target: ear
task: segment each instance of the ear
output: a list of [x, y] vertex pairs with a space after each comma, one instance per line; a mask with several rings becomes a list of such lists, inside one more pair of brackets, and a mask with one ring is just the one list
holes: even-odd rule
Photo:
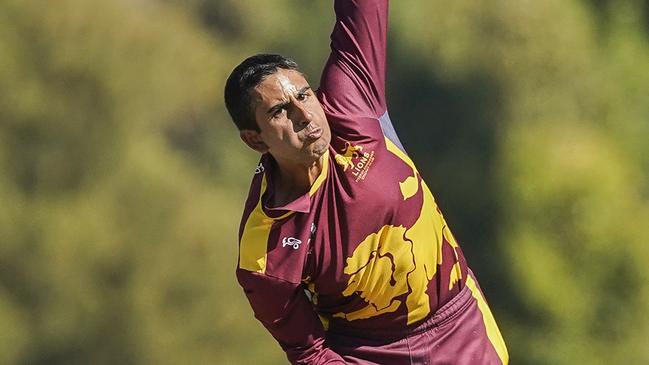
[[268, 152], [268, 146], [264, 143], [262, 138], [259, 132], [252, 130], [246, 129], [248, 130], [240, 130], [240, 137], [244, 143], [254, 150], [263, 154], [264, 153]]

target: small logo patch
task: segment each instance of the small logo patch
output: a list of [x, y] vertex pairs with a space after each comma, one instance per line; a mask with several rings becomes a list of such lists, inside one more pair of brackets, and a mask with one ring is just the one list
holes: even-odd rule
[[341, 152], [343, 154], [335, 154], [335, 160], [339, 165], [343, 167], [343, 171], [347, 171], [349, 167], [354, 168], [354, 163], [353, 159], [360, 157], [360, 154], [363, 150], [362, 146], [354, 146], [349, 142], [345, 142], [345, 146]]
[[255, 168], [255, 174], [259, 174], [265, 171], [264, 167], [262, 163], [258, 163], [260, 164]]
[[334, 156], [336, 163], [342, 167], [345, 172], [350, 170], [356, 182], [364, 180], [375, 158], [374, 155], [374, 151], [364, 151], [362, 146], [356, 146], [351, 143], [346, 141], [341, 153]]
[[292, 237], [284, 237], [282, 241], [282, 247], [286, 247], [287, 246], [291, 247], [296, 250], [299, 249], [300, 245], [301, 245], [302, 241], [296, 238]]

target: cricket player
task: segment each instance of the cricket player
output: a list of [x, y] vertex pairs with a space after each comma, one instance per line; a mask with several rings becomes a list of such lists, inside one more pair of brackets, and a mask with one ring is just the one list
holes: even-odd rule
[[253, 309], [255, 316], [278, 342], [292, 364], [380, 364], [384, 365], [437, 364], [508, 364], [508, 356], [504, 341], [476, 280], [431, 193], [396, 134], [387, 109], [385, 95], [388, 0], [334, 0], [336, 20], [331, 37], [331, 53], [323, 72], [319, 89], [314, 91], [294, 61], [278, 55], [260, 54], [246, 59], [231, 73], [225, 88], [225, 103], [244, 143], [262, 155], [255, 171], [241, 221], [237, 277]]

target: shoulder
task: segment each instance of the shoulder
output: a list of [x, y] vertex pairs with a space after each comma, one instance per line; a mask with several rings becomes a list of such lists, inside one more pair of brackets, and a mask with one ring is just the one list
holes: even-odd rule
[[258, 193], [251, 194], [249, 198], [256, 197], [256, 201], [249, 201], [241, 223], [241, 232], [239, 242], [239, 260], [238, 269], [255, 274], [257, 280], [259, 275], [272, 277], [297, 284], [301, 282], [310, 238], [310, 224], [302, 213], [291, 211], [271, 216], [265, 210], [261, 201], [263, 195], [265, 183], [263, 177]]
[[239, 229], [239, 239], [241, 239], [246, 223], [251, 213], [253, 212], [261, 198], [261, 194], [263, 193], [264, 186], [264, 174], [267, 164], [266, 159], [263, 155], [256, 167], [254, 169], [247, 197], [245, 201]]

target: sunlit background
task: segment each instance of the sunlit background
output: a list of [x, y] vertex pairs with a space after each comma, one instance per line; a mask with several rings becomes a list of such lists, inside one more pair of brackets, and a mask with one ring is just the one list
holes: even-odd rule
[[[226, 76], [242, 58], [257, 52], [277, 52], [296, 58], [315, 86], [327, 55], [333, 19], [331, 0], [64, 0], [52, 1], [0, 0], [0, 365], [128, 364], [286, 364], [279, 346], [255, 319], [234, 275], [237, 259], [237, 232], [243, 203], [258, 156], [243, 145], [224, 108], [221, 94]], [[649, 52], [649, 0], [442, 1], [400, 0], [391, 2], [388, 89], [389, 112], [403, 142], [424, 175], [484, 289], [509, 348], [513, 364], [649, 364]]]

